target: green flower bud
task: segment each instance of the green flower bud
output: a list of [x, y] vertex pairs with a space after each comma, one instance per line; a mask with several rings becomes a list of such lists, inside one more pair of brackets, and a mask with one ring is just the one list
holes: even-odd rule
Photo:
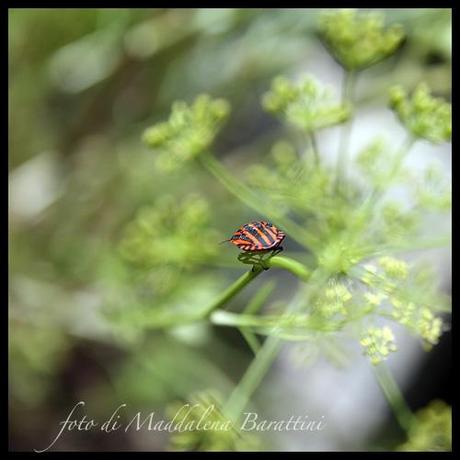
[[437, 344], [442, 333], [442, 328], [443, 324], [441, 318], [435, 317], [431, 311], [426, 308], [424, 308], [418, 321], [416, 326], [421, 336], [425, 341], [428, 348], [432, 345], [436, 345]]
[[367, 301], [370, 306], [375, 307], [379, 306], [381, 303], [386, 297], [386, 295], [380, 292], [377, 293], [367, 292], [364, 295], [364, 299]]
[[352, 295], [345, 285], [338, 283], [330, 287], [326, 288], [323, 294], [316, 303], [317, 311], [323, 316], [329, 318], [337, 314], [347, 315], [347, 311], [346, 304], [352, 299]]
[[391, 352], [397, 351], [397, 347], [395, 343], [395, 339], [392, 330], [386, 326], [382, 328], [372, 327], [367, 330], [360, 341], [360, 343], [363, 348], [364, 355], [368, 356], [372, 364], [375, 365], [386, 359]]
[[408, 272], [408, 267], [406, 262], [390, 257], [383, 257], [378, 259], [378, 263], [383, 269], [386, 275], [391, 278], [398, 279], [403, 279], [407, 278]]

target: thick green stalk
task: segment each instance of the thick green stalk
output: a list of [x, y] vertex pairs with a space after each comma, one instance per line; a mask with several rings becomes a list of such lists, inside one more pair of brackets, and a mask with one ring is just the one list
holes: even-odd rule
[[208, 307], [205, 311], [205, 316], [209, 316], [214, 310], [216, 310], [225, 304], [263, 271], [262, 267], [254, 266], [252, 270], [248, 271], [239, 278], [228, 288], [212, 303]]
[[414, 422], [414, 416], [407, 404], [386, 364], [382, 362], [373, 367], [377, 380], [399, 424], [404, 431], [408, 432]]
[[232, 420], [236, 421], [248, 403], [251, 396], [259, 385], [275, 359], [281, 346], [281, 339], [274, 337], [268, 337], [264, 344], [258, 353], [256, 357], [251, 363], [243, 377], [230, 396], [223, 409], [224, 413]]
[[287, 257], [281, 256], [273, 256], [265, 262], [268, 267], [273, 267], [282, 268], [289, 271], [303, 281], [307, 281], [311, 275], [311, 271], [301, 263], [293, 259]]
[[344, 69], [344, 77], [342, 81], [342, 86], [341, 101], [342, 105], [349, 103], [353, 98], [353, 93], [356, 82], [357, 75], [356, 71]]

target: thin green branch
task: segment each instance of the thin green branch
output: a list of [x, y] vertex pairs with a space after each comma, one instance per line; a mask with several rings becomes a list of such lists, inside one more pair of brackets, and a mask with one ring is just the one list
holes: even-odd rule
[[249, 314], [256, 314], [260, 309], [273, 291], [276, 285], [276, 280], [270, 280], [263, 285], [251, 299], [242, 313]]
[[396, 155], [394, 164], [392, 169], [389, 175], [389, 180], [391, 180], [397, 175], [401, 168], [404, 160], [413, 146], [417, 139], [410, 134], [409, 134], [398, 151]]
[[261, 345], [255, 333], [254, 332], [243, 328], [239, 328], [240, 331], [254, 355], [257, 355], [261, 348]]
[[[340, 184], [346, 177], [346, 168], [348, 161], [350, 137], [351, 137], [352, 123], [353, 119], [351, 119], [343, 125], [340, 134], [339, 146], [336, 169], [336, 181], [335, 186], [337, 191], [340, 185]], [[353, 95], [357, 76], [356, 72], [345, 70], [344, 78], [342, 82], [342, 104], [351, 104], [353, 100]]]
[[[246, 307], [243, 311], [243, 314], [254, 314], [258, 312], [273, 291], [276, 284], [273, 280], [264, 284], [257, 292], [252, 298]], [[239, 329], [241, 333], [247, 342], [249, 346], [255, 355], [259, 351], [261, 346], [256, 334], [252, 331], [245, 328], [240, 327]]]
[[254, 279], [263, 271], [262, 267], [254, 266], [252, 270], [248, 271], [239, 278], [217, 298], [214, 302], [209, 305], [205, 311], [204, 315], [209, 316], [212, 312], [216, 310], [225, 304]]
[[[366, 217], [366, 221], [368, 221], [368, 228], [372, 227], [372, 222], [380, 217], [378, 212], [377, 214], [374, 208], [384, 195], [384, 190], [377, 188], [376, 187], [360, 208], [359, 212], [363, 212]], [[387, 183], [391, 183], [394, 178], [401, 168], [405, 157], [407, 156], [416, 140], [415, 138], [409, 135], [404, 141], [394, 158], [393, 166], [387, 178]]]

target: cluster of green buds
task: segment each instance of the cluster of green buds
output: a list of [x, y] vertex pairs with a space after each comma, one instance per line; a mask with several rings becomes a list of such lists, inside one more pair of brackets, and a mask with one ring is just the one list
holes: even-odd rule
[[335, 283], [333, 286], [326, 288], [324, 292], [315, 304], [316, 308], [321, 315], [328, 318], [338, 315], [347, 315], [347, 304], [352, 300], [352, 295], [346, 286], [341, 283]]
[[424, 298], [417, 298], [411, 299], [408, 293], [418, 290], [417, 285], [404, 285], [409, 279], [409, 268], [406, 262], [390, 257], [381, 257], [378, 261], [378, 266], [369, 264], [365, 266], [365, 273], [360, 279], [372, 289], [371, 295], [379, 296], [380, 300], [387, 299], [392, 308], [389, 314], [390, 317], [423, 339], [425, 347], [428, 349], [433, 345], [437, 344], [443, 331], [443, 323], [441, 318], [434, 315], [425, 303], [430, 302], [428, 295]]
[[196, 241], [211, 241], [218, 240], [219, 236], [218, 232], [210, 227], [210, 211], [208, 202], [202, 197], [198, 195], [191, 195], [180, 202], [172, 196], [167, 195], [160, 198], [153, 206], [141, 208], [134, 219], [127, 226], [124, 237], [120, 243], [120, 250], [125, 259], [139, 266], [146, 268], [170, 266], [187, 268], [204, 261], [216, 254], [217, 248], [212, 245], [197, 245]]
[[241, 433], [234, 424], [222, 411], [222, 398], [214, 391], [202, 391], [191, 396], [188, 402], [177, 402], [170, 405], [167, 410], [167, 416], [177, 426], [182, 425], [182, 429], [174, 431], [169, 440], [169, 450], [180, 451], [228, 451], [255, 450], [259, 446], [258, 439], [246, 433]]
[[407, 278], [408, 274], [408, 266], [406, 262], [389, 256], [385, 256], [378, 259], [378, 263], [388, 277], [394, 279], [399, 279], [403, 280]]
[[321, 18], [319, 33], [326, 46], [337, 61], [348, 71], [362, 70], [384, 59], [394, 53], [403, 41], [404, 33], [401, 26], [395, 25], [385, 28], [383, 15], [377, 12], [363, 13], [358, 13], [354, 10], [327, 11]]
[[223, 123], [228, 117], [230, 110], [229, 103], [223, 99], [213, 99], [208, 95], [204, 94], [197, 97], [191, 106], [181, 100], [172, 105], [172, 111], [168, 121], [159, 123], [147, 129], [144, 134], [143, 139], [148, 146], [158, 151], [157, 160], [157, 165], [161, 170], [170, 171], [178, 168], [186, 162], [207, 150], [213, 142]]
[[403, 281], [407, 278], [409, 271], [408, 265], [405, 261], [388, 256], [378, 258], [377, 265], [369, 264], [364, 265], [365, 271], [361, 278], [362, 281], [369, 286], [379, 288], [387, 292], [392, 292], [392, 290], [395, 286], [395, 281]]
[[426, 84], [420, 83], [409, 97], [407, 93], [404, 89], [399, 86], [394, 87], [390, 89], [390, 105], [406, 128], [415, 138], [425, 139], [433, 143], [450, 142], [452, 129], [451, 112], [451, 104], [440, 98], [436, 98], [431, 96], [429, 88]]
[[418, 308], [414, 302], [405, 302], [395, 296], [389, 299], [393, 306], [392, 317], [400, 323], [421, 336], [424, 341], [425, 348], [429, 350], [432, 346], [437, 344], [443, 331], [443, 323], [441, 318], [437, 317], [426, 307]]
[[324, 87], [309, 75], [296, 84], [281, 76], [274, 79], [270, 91], [263, 96], [262, 104], [268, 112], [281, 116], [289, 123], [306, 132], [311, 132], [346, 121], [349, 117], [351, 113], [350, 107], [335, 101], [329, 89]]
[[434, 400], [426, 407], [420, 410], [416, 414], [416, 422], [412, 424], [408, 434], [408, 440], [397, 448], [398, 451], [421, 451], [425, 452], [442, 451], [452, 451], [452, 408], [443, 401], [439, 400]]
[[360, 343], [363, 348], [363, 353], [368, 356], [372, 364], [374, 365], [378, 364], [387, 358], [390, 353], [397, 351], [397, 347], [395, 343], [395, 339], [392, 330], [386, 326], [381, 328], [373, 327], [368, 328], [360, 341]]

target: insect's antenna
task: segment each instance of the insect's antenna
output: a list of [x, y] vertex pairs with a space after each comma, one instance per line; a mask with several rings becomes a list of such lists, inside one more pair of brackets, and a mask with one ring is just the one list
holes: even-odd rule
[[227, 239], [222, 241], [218, 244], [223, 244], [223, 243], [231, 241], [231, 239]]

